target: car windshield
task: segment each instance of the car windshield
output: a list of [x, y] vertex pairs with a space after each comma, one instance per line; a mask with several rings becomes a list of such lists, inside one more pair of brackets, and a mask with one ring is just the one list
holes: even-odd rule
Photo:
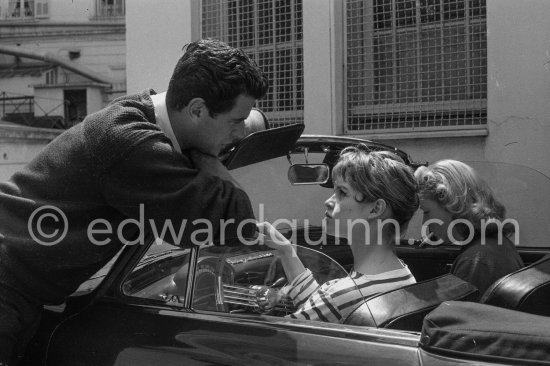
[[[295, 305], [283, 293], [290, 281], [277, 253], [265, 245], [258, 244], [250, 246], [222, 247], [212, 246], [201, 248], [198, 258], [193, 291], [193, 308], [199, 310], [219, 311], [236, 313], [251, 312], [283, 316], [295, 312]], [[312, 279], [318, 284], [347, 276], [347, 272], [335, 261], [327, 256], [317, 251], [302, 247], [296, 247], [296, 255], [311, 272]]]

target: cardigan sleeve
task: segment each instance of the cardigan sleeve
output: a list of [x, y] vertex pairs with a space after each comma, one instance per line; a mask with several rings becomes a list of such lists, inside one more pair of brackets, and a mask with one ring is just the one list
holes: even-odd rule
[[191, 159], [185, 152], [181, 154], [173, 150], [172, 146], [163, 139], [151, 138], [132, 148], [107, 170], [101, 176], [99, 180], [106, 201], [123, 214], [140, 222], [158, 238], [174, 244], [198, 245], [213, 241], [222, 244], [235, 243], [234, 238], [249, 238], [254, 235], [256, 227], [251, 203], [246, 193], [229, 182], [202, 172], [195, 168]]

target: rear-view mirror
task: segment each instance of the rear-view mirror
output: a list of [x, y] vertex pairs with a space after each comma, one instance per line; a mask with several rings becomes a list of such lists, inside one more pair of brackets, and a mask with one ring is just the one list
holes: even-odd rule
[[329, 179], [329, 174], [330, 170], [328, 164], [294, 164], [289, 167], [288, 174], [288, 179], [292, 185], [309, 185], [322, 184], [326, 183]]

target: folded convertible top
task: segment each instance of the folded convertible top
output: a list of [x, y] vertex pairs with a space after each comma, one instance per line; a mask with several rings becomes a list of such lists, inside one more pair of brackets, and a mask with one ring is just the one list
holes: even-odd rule
[[482, 304], [469, 302], [449, 301], [442, 304], [425, 317], [420, 341], [421, 347], [427, 351], [456, 357], [467, 358], [483, 361], [502, 362], [517, 364], [524, 364], [528, 363], [537, 364], [541, 361], [550, 362], [550, 318]]
[[286, 155], [291, 151], [304, 129], [304, 124], [293, 124], [290, 125], [258, 131], [250, 134], [243, 138], [224, 160], [224, 163], [228, 170], [239, 168], [248, 165]]

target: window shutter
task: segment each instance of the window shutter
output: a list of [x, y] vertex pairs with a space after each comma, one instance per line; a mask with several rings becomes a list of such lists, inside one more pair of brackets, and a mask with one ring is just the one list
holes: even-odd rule
[[48, 0], [35, 0], [35, 17], [38, 18], [47, 18], [49, 15]]

